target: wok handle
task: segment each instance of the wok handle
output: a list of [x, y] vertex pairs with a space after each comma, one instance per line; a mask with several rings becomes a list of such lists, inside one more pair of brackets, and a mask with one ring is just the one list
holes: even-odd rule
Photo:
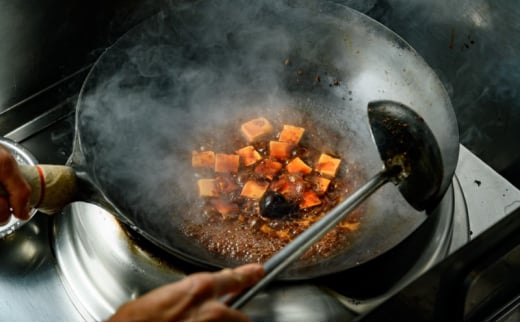
[[265, 275], [258, 283], [240, 294], [225, 301], [232, 308], [239, 309], [259, 291], [274, 279], [277, 275], [294, 261], [298, 259], [316, 242], [339, 223], [343, 219], [375, 191], [390, 180], [393, 175], [386, 171], [383, 171], [378, 173], [346, 199], [339, 204], [322, 218], [311, 226], [264, 263]]
[[[31, 187], [31, 195], [29, 201], [29, 207], [37, 209], [41, 212], [47, 214], [52, 214], [56, 213], [75, 199], [77, 189], [76, 186], [76, 173], [71, 167], [60, 165], [45, 165], [19, 165], [19, 169], [21, 173]], [[0, 195], [7, 196], [7, 193], [3, 187], [0, 187]]]

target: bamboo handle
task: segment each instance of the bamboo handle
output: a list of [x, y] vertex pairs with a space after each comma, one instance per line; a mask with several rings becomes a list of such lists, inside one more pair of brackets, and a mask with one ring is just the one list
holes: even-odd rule
[[47, 214], [53, 214], [58, 212], [74, 200], [77, 192], [76, 179], [75, 171], [71, 167], [59, 165], [19, 165], [19, 169], [32, 189], [29, 206], [37, 209], [41, 212]]

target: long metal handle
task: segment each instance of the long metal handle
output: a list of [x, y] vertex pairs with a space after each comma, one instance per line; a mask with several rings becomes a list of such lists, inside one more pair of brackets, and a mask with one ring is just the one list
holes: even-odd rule
[[237, 309], [241, 307], [269, 283], [283, 270], [287, 267], [294, 261], [298, 259], [316, 242], [335, 226], [375, 191], [390, 180], [391, 174], [386, 171], [382, 171], [373, 177], [350, 196], [339, 204], [323, 217], [298, 236], [291, 242], [264, 263], [265, 275], [258, 283], [246, 291], [227, 302], [231, 308]]

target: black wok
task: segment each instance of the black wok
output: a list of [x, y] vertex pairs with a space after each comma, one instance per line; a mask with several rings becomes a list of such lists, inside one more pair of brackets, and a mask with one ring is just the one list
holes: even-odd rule
[[[458, 155], [458, 133], [456, 121], [448, 96], [437, 77], [424, 61], [401, 39], [383, 26], [363, 15], [348, 8], [330, 3], [315, 5], [297, 1], [261, 2], [238, 1], [220, 2], [207, 1], [169, 9], [128, 32], [101, 56], [86, 79], [77, 105], [75, 144], [69, 163], [77, 177], [78, 195], [73, 198], [93, 202], [106, 208], [134, 230], [166, 251], [199, 265], [214, 267], [234, 266], [240, 263], [212, 254], [181, 230], [184, 221], [199, 221], [193, 215], [197, 197], [191, 194], [195, 180], [190, 163], [191, 151], [197, 144], [198, 132], [222, 128], [234, 120], [245, 120], [260, 116], [294, 123], [311, 121], [319, 129], [325, 129], [323, 150], [345, 155], [354, 164], [359, 166], [359, 184], [381, 169], [382, 163], [370, 136], [366, 113], [367, 102], [378, 100], [394, 100], [408, 105], [427, 122], [441, 149], [442, 161], [442, 183], [437, 194], [439, 202], [451, 182]], [[434, 208], [421, 213], [406, 203], [395, 187], [387, 186], [365, 202], [363, 222], [338, 255], [328, 258], [296, 262], [279, 277], [289, 279], [303, 279], [336, 272], [361, 264], [391, 249], [418, 228], [428, 216], [436, 216]]]

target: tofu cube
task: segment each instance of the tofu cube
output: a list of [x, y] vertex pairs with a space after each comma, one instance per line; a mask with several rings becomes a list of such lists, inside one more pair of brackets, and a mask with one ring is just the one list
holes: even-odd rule
[[215, 163], [215, 153], [212, 151], [201, 151], [203, 152], [196, 151], [192, 151], [192, 166], [196, 168], [213, 168]]
[[262, 117], [258, 117], [260, 118], [253, 119], [241, 125], [241, 132], [247, 142], [250, 143], [255, 142], [264, 137], [273, 133], [273, 128], [270, 122], [266, 119]]
[[322, 195], [326, 193], [330, 184], [331, 180], [324, 177], [318, 176], [316, 176], [311, 178], [311, 183], [313, 184], [313, 188], [315, 192], [319, 195]]
[[273, 160], [267, 159], [265, 159], [260, 162], [255, 168], [254, 172], [261, 177], [271, 180], [277, 175], [282, 168], [283, 166], [281, 163]]
[[310, 190], [309, 191], [305, 191], [303, 194], [303, 199], [299, 205], [300, 209], [306, 209], [315, 206], [319, 205], [322, 203], [320, 199], [314, 191]]
[[256, 200], [260, 200], [263, 196], [268, 188], [269, 184], [252, 180], [248, 180], [245, 184], [241, 192], [241, 196]]
[[315, 167], [315, 170], [324, 176], [331, 178], [333, 178], [336, 174], [338, 170], [339, 166], [341, 162], [341, 159], [335, 158], [324, 153], [323, 152], [320, 156], [318, 161]]
[[290, 125], [284, 125], [279, 137], [279, 141], [283, 142], [287, 142], [295, 144], [298, 144], [302, 137], [305, 130], [304, 128], [294, 126]]
[[311, 173], [312, 171], [312, 167], [311, 167], [298, 157], [296, 157], [291, 161], [287, 164], [286, 168], [289, 173], [298, 173], [306, 175]]
[[236, 152], [240, 157], [242, 161], [242, 165], [247, 166], [245, 167], [250, 166], [254, 164], [258, 161], [262, 159], [261, 155], [254, 147], [250, 145], [242, 148], [236, 151]]
[[270, 157], [282, 160], [286, 160], [291, 157], [291, 150], [293, 145], [290, 143], [286, 142], [274, 141], [270, 141], [269, 144], [269, 155]]
[[197, 183], [198, 185], [199, 192], [199, 196], [204, 197], [214, 197], [219, 196], [219, 193], [216, 185], [216, 181], [213, 179], [199, 179]]
[[234, 173], [238, 172], [239, 166], [239, 155], [227, 154], [216, 154], [215, 159], [215, 172], [220, 173]]

